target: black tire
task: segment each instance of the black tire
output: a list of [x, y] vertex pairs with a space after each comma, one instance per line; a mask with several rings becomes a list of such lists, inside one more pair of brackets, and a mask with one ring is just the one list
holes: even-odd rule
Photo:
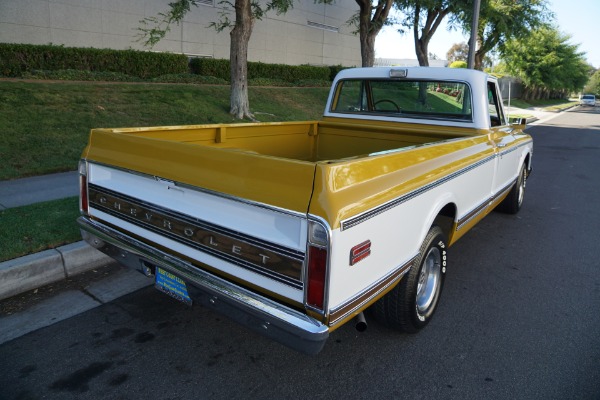
[[497, 210], [504, 213], [509, 214], [517, 214], [521, 208], [524, 200], [525, 190], [527, 178], [527, 172], [524, 164], [520, 170], [517, 180], [513, 186], [511, 190], [505, 199], [498, 205]]
[[409, 333], [415, 333], [425, 327], [433, 316], [437, 308], [443, 287], [447, 265], [447, 242], [440, 227], [432, 226], [421, 246], [418, 257], [410, 270], [394, 288], [373, 305], [373, 312], [378, 320], [390, 327]]

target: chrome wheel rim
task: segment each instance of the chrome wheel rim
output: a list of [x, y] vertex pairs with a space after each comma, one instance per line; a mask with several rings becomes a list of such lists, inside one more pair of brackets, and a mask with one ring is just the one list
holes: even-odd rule
[[526, 184], [526, 173], [524, 168], [522, 171], [519, 188], [518, 197], [518, 202], [519, 206], [522, 205], [524, 197]]
[[432, 307], [439, 291], [441, 280], [441, 251], [436, 247], [432, 247], [426, 255], [419, 278], [417, 289], [416, 305], [417, 311], [420, 315], [426, 315], [427, 313]]

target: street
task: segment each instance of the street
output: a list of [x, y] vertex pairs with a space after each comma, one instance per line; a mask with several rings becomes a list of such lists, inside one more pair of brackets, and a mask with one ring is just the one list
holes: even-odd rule
[[534, 138], [533, 172], [527, 183], [525, 204], [517, 216], [492, 213], [450, 249], [449, 268], [439, 310], [428, 327], [415, 336], [386, 329], [367, 314], [368, 330], [359, 334], [350, 323], [331, 334], [323, 351], [315, 356], [305, 356], [259, 336], [199, 306], [189, 308], [149, 287], [61, 322], [0, 345], [0, 399], [243, 399], [247, 398], [306, 399], [403, 399], [599, 399], [600, 393], [600, 265], [597, 240], [600, 223], [600, 180], [596, 174], [600, 169], [600, 107], [578, 107], [527, 130]]

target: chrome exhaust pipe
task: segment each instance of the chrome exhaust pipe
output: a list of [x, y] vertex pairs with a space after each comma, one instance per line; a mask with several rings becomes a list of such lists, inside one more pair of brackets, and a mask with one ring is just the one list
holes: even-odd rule
[[355, 324], [355, 327], [358, 332], [365, 332], [368, 326], [363, 312], [362, 312], [357, 315], [356, 316], [354, 320]]

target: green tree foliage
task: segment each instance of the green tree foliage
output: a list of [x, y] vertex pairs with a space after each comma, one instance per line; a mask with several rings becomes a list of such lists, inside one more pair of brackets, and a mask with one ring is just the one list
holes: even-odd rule
[[468, 7], [470, 0], [394, 0], [397, 9], [406, 15], [405, 19], [401, 23], [407, 30], [412, 30], [414, 39], [416, 55], [420, 66], [429, 66], [428, 51], [428, 46], [431, 39], [437, 30], [442, 21], [449, 15], [459, 13], [463, 13], [463, 7]]
[[456, 43], [447, 51], [446, 58], [448, 62], [463, 61], [467, 61], [468, 57], [469, 47], [465, 41], [461, 43]]
[[[446, 55], [448, 61], [450, 62], [459, 61], [463, 61], [468, 62], [469, 46], [465, 41], [461, 43], [457, 43], [452, 46]], [[485, 56], [483, 62], [483, 66], [488, 67], [492, 66], [492, 58]]]
[[454, 61], [448, 66], [451, 68], [467, 68], [467, 62], [462, 60], [456, 60], [458, 61]]
[[489, 68], [484, 69], [484, 71], [498, 75], [510, 75], [508, 71], [508, 67], [504, 61], [500, 61], [500, 62], [496, 64]]
[[597, 97], [600, 96], [600, 70], [596, 70], [589, 80], [584, 89], [584, 93], [595, 94]]
[[578, 45], [569, 44], [570, 37], [559, 32], [556, 28], [544, 26], [533, 31], [527, 36], [507, 41], [503, 47], [502, 57], [510, 73], [521, 78], [525, 86], [524, 99], [536, 99], [563, 98], [571, 93], [580, 91], [588, 81], [590, 66], [585, 62], [584, 53], [578, 51]]
[[[548, 9], [546, 0], [483, 0], [481, 5], [477, 35], [477, 50], [475, 54], [475, 63], [474, 68], [479, 70], [483, 68], [486, 55], [491, 51], [497, 48], [501, 50], [506, 40], [527, 36], [530, 31], [550, 20], [552, 16]], [[470, 34], [473, 17], [472, 2], [470, 7], [461, 7], [456, 15], [462, 26], [464, 32]]]

